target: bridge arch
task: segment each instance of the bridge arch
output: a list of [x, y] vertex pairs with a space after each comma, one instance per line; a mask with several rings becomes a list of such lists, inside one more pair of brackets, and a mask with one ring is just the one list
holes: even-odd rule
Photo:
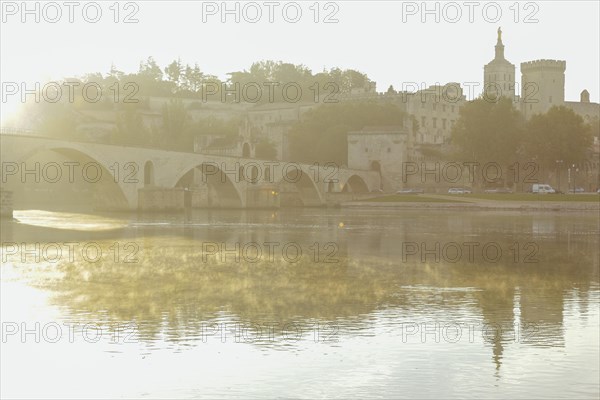
[[173, 187], [180, 187], [189, 188], [194, 186], [199, 183], [201, 185], [206, 185], [208, 192], [208, 207], [237, 208], [243, 208], [245, 203], [239, 187], [240, 184], [239, 179], [234, 178], [233, 180], [215, 162], [204, 162], [185, 169], [183, 173], [176, 177], [176, 181]]
[[245, 158], [250, 158], [251, 156], [251, 151], [249, 143], [245, 142], [242, 147], [242, 157]]
[[[134, 164], [133, 171], [123, 169], [123, 165], [116, 164], [80, 146], [67, 143], [59, 143], [47, 142], [37, 146], [27, 146], [25, 151], [20, 152], [14, 148], [10, 150], [10, 154], [15, 156], [13, 163], [19, 167], [19, 179], [21, 169], [37, 171], [39, 166], [39, 173], [31, 172], [40, 176], [35, 181], [35, 186], [28, 186], [29, 180], [19, 180], [20, 185], [16, 185], [10, 189], [18, 192], [31, 190], [58, 194], [57, 199], [62, 195], [69, 195], [68, 199], [72, 200], [79, 197], [86, 205], [93, 204], [94, 209], [118, 209], [131, 208], [137, 206], [137, 188], [135, 175], [129, 178], [128, 172], [136, 172]], [[88, 194], [93, 195], [93, 201], [89, 201]], [[12, 186], [9, 179], [7, 186]], [[31, 199], [35, 196], [26, 196]]]
[[355, 174], [349, 177], [343, 187], [342, 192], [365, 193], [369, 193], [369, 188], [367, 184], [364, 179], [360, 176]]
[[278, 183], [282, 197], [281, 202], [282, 205], [313, 206], [320, 206], [324, 204], [322, 195], [315, 182], [312, 178], [309, 170], [299, 167], [286, 168], [281, 179]]

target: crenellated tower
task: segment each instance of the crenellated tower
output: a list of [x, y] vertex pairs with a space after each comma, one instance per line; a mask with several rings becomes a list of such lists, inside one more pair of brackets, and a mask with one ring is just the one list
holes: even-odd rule
[[547, 112], [552, 106], [560, 106], [565, 104], [565, 79], [566, 61], [556, 60], [545, 60], [540, 60], [525, 62], [521, 64], [522, 83], [521, 98], [522, 111], [525, 117], [529, 118], [533, 115]]

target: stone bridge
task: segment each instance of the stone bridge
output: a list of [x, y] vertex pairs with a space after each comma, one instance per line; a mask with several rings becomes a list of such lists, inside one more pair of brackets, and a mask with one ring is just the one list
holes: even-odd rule
[[102, 144], [91, 142], [76, 142], [49, 138], [27, 132], [3, 132], [0, 136], [0, 158], [2, 166], [1, 184], [6, 191], [18, 190], [20, 185], [32, 183], [76, 182], [79, 178], [90, 184], [102, 184], [102, 193], [112, 209], [137, 209], [145, 193], [174, 191], [179, 192], [205, 192], [205, 205], [212, 207], [245, 208], [272, 204], [269, 197], [294, 193], [300, 206], [317, 206], [325, 204], [326, 193], [347, 192], [369, 192], [380, 188], [380, 177], [378, 172], [341, 168], [333, 164], [311, 165], [298, 163], [169, 151], [149, 148]]

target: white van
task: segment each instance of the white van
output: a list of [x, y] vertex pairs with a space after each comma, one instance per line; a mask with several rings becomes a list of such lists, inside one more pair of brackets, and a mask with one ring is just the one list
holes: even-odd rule
[[550, 186], [551, 185], [545, 184], [533, 184], [532, 189], [532, 193], [544, 194], [547, 193], [556, 193], [555, 189]]

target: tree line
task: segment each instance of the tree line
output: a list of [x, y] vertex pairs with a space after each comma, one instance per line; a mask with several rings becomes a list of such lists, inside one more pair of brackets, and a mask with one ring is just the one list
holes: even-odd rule
[[482, 98], [469, 102], [461, 107], [460, 115], [452, 131], [452, 143], [456, 149], [456, 156], [462, 159], [481, 163], [496, 162], [506, 172], [516, 165], [529, 163], [540, 171], [540, 177], [558, 173], [557, 169], [570, 167], [574, 165], [581, 170], [589, 170], [593, 168], [590, 164], [593, 159], [590, 153], [594, 136], [600, 136], [599, 121], [595, 119], [588, 123], [571, 109], [564, 106], [554, 106], [545, 113], [534, 115], [528, 120], [514, 107], [510, 99], [502, 97], [497, 101], [489, 101]]
[[[137, 72], [127, 74], [119, 70], [113, 65], [108, 73], [93, 73], [84, 75], [81, 80], [85, 83], [93, 82], [99, 85], [104, 93], [114, 94], [115, 85], [120, 83], [122, 88], [127, 84], [134, 84], [136, 98], [154, 96], [192, 98], [225, 102], [249, 102], [259, 104], [286, 101], [286, 93], [296, 101], [314, 101], [315, 97], [331, 94], [342, 95], [349, 93], [354, 89], [369, 89], [373, 84], [366, 74], [352, 69], [343, 70], [335, 67], [321, 72], [314, 73], [304, 65], [268, 60], [253, 63], [249, 69], [228, 73], [229, 77], [223, 81], [214, 75], [203, 72], [197, 63], [193, 65], [185, 64], [179, 59], [173, 61], [162, 69], [151, 56], [147, 59], [141, 62]], [[293, 88], [285, 89], [286, 85], [293, 85]], [[258, 96], [257, 90], [262, 92], [263, 96]], [[297, 97], [295, 91], [301, 92]]]

